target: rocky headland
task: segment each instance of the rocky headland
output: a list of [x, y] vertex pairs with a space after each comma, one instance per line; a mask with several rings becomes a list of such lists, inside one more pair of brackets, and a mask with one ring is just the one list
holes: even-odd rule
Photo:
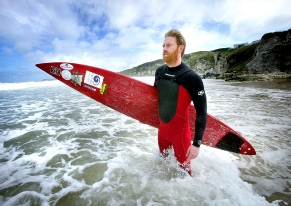
[[[237, 44], [232, 48], [222, 48], [211, 51], [201, 51], [183, 55], [183, 60], [192, 69], [204, 78], [216, 78], [223, 79], [227, 81], [262, 81], [276, 79], [291, 79], [291, 29], [285, 31], [269, 33], [264, 34], [261, 39], [250, 43]], [[123, 74], [133, 76], [145, 76], [154, 75], [156, 68], [164, 63], [162, 59], [145, 63], [133, 68], [122, 71]]]

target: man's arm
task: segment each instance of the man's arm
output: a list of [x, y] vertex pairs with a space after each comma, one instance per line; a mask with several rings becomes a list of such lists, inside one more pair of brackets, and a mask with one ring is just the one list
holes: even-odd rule
[[207, 113], [207, 102], [206, 95], [203, 82], [200, 76], [194, 72], [190, 72], [187, 76], [185, 75], [184, 77], [185, 87], [189, 93], [193, 101], [195, 108], [196, 112], [195, 131], [195, 135], [193, 139], [193, 145], [192, 145], [188, 148], [187, 155], [187, 160], [185, 161], [188, 161], [197, 157], [199, 153], [199, 149], [204, 133], [206, 127]]
[[206, 95], [203, 82], [201, 78], [197, 73], [191, 72], [188, 76], [185, 82], [186, 82], [185, 86], [191, 97], [195, 107], [196, 113], [195, 130], [194, 143], [200, 140], [202, 140], [206, 126], [207, 114], [207, 102]]

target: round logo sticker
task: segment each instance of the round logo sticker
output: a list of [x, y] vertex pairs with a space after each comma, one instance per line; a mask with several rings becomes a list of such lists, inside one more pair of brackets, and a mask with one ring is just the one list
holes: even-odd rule
[[62, 63], [60, 66], [62, 69], [69, 70], [73, 69], [73, 66], [70, 64], [66, 63]]
[[92, 84], [97, 85], [100, 83], [100, 77], [96, 75], [95, 77], [94, 75], [93, 81], [94, 79], [94, 83]]
[[63, 70], [61, 74], [64, 79], [66, 80], [70, 80], [71, 78], [71, 73], [67, 70]]

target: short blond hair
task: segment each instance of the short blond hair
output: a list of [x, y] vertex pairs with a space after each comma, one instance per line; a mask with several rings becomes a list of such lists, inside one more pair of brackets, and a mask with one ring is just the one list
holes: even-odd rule
[[185, 50], [186, 46], [186, 42], [184, 37], [181, 33], [181, 32], [175, 29], [173, 29], [169, 31], [165, 34], [165, 38], [168, 37], [174, 37], [176, 38], [176, 42], [180, 47], [180, 45], [184, 45], [184, 48], [181, 54], [181, 57], [183, 57]]

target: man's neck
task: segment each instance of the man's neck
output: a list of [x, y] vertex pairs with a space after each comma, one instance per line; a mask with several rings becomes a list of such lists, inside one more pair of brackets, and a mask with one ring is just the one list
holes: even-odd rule
[[180, 70], [182, 67], [183, 69], [183, 62], [181, 62], [181, 64], [177, 66], [173, 67], [168, 67], [168, 71], [171, 72], [176, 72]]
[[180, 57], [177, 61], [173, 62], [166, 62], [167, 66], [171, 68], [174, 67], [176, 67], [180, 65], [182, 61]]

